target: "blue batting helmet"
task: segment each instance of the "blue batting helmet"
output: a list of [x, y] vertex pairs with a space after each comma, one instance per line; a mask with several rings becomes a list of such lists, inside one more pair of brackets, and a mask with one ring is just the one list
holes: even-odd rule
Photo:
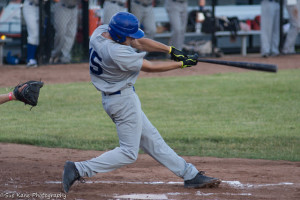
[[131, 37], [137, 39], [141, 38], [144, 36], [144, 32], [140, 29], [139, 28], [139, 22], [137, 18], [132, 14], [127, 12], [117, 12], [111, 19], [109, 23], [109, 26], [108, 31], [113, 40], [119, 43], [121, 43], [125, 42], [126, 38], [127, 37]]

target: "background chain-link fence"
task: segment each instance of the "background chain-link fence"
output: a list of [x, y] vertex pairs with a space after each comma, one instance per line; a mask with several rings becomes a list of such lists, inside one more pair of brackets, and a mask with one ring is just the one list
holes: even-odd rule
[[[24, 5], [26, 0], [0, 0], [0, 36], [5, 35], [6, 37], [6, 41], [3, 55], [4, 57], [11, 56], [18, 58], [20, 64], [27, 62], [27, 55], [28, 51], [27, 47], [28, 41], [28, 27], [24, 18]], [[57, 32], [55, 28], [55, 17], [57, 6], [54, 6], [61, 0], [28, 0], [32, 6], [36, 6], [38, 9], [39, 30], [34, 30], [39, 33], [39, 44], [38, 44], [35, 56], [39, 65], [48, 64], [51, 57], [51, 53], [55, 47], [54, 37]], [[73, 3], [76, 2], [76, 7], [63, 4], [62, 8], [72, 10], [77, 9], [76, 14], [77, 20], [72, 20], [76, 22], [75, 36], [73, 38], [73, 42], [69, 41], [71, 48], [70, 52], [71, 58], [69, 62], [86, 62], [88, 58], [89, 28], [89, 11], [88, 6], [89, 4], [87, 0], [74, 0], [69, 2]], [[60, 12], [58, 17], [61, 26], [66, 30], [62, 33], [66, 35], [70, 34], [69, 24], [71, 19], [67, 12]], [[70, 38], [64, 38], [67, 40], [72, 40]], [[58, 42], [60, 45], [62, 39]], [[55, 60], [59, 63], [62, 61]], [[6, 58], [3, 62], [7, 62]], [[64, 21], [67, 24], [63, 24]]]
[[[58, 1], [52, 0], [44, 1], [46, 0], [39, 0], [39, 15], [41, 20], [39, 22], [40, 42], [39, 49], [37, 52], [37, 56], [39, 64], [44, 64], [48, 63], [51, 57], [51, 53], [57, 44], [55, 44], [54, 40], [55, 34], [58, 34], [58, 30], [55, 29], [55, 14], [60, 16], [56, 16], [60, 22], [63, 22], [59, 26], [65, 28], [64, 32], [59, 34], [68, 34], [72, 30], [68, 30], [71, 16], [66, 12], [55, 12], [55, 10], [59, 8], [54, 4], [58, 4]], [[78, 0], [76, 7], [66, 5], [62, 6], [66, 9], [70, 10], [74, 9], [78, 9], [77, 16], [75, 16], [79, 19], [74, 21], [77, 22], [75, 36], [73, 40], [68, 42], [74, 44], [70, 46], [71, 49], [70, 54], [72, 59], [68, 62], [84, 62], [88, 60], [88, 52], [89, 32], [88, 9], [88, 2], [85, 0]], [[24, 59], [26, 52], [26, 37], [24, 37], [27, 33], [26, 29], [26, 25], [22, 20], [22, 37], [24, 42], [22, 44], [22, 56]], [[64, 42], [61, 40], [72, 40], [72, 37], [67, 38], [65, 36], [57, 43]], [[56, 62], [62, 62], [59, 60], [54, 60], [54, 64]]]

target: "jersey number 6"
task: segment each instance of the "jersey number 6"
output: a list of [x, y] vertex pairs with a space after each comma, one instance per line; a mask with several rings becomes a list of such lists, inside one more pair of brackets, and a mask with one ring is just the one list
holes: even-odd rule
[[90, 60], [90, 70], [93, 74], [100, 75], [103, 73], [103, 70], [100, 63], [102, 60], [102, 58], [98, 55], [96, 51], [95, 51], [91, 48], [90, 50], [89, 48]]

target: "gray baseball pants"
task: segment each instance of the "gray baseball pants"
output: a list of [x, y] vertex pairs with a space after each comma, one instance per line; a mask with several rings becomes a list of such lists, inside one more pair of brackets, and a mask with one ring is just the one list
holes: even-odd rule
[[192, 164], [188, 163], [181, 157], [176, 154], [165, 142], [157, 130], [148, 119], [142, 110], [140, 101], [137, 95], [132, 88], [128, 88], [120, 92], [122, 93], [109, 96], [102, 95], [102, 101], [103, 107], [107, 113], [116, 125], [120, 146], [110, 151], [104, 153], [98, 157], [82, 162], [75, 162], [76, 168], [78, 169], [80, 176], [86, 176], [91, 177], [98, 173], [103, 173], [112, 171], [121, 167], [135, 162], [138, 157], [139, 147], [160, 163], [169, 169], [176, 175], [186, 180], [189, 180], [195, 177], [198, 171]]
[[268, 54], [278, 55], [279, 53], [280, 28], [279, 4], [279, 3], [272, 1], [272, 2], [268, 0], [263, 0], [261, 3], [261, 54], [264, 55], [270, 55]]
[[24, 1], [23, 10], [24, 19], [26, 22], [26, 26], [28, 33], [27, 42], [30, 44], [35, 45], [39, 45], [39, 7], [30, 3], [29, 1]]
[[65, 62], [70, 62], [71, 60], [71, 51], [74, 43], [77, 30], [77, 26], [78, 22], [77, 18], [78, 16], [78, 11], [77, 7], [71, 9], [69, 8], [64, 7], [61, 2], [54, 4], [54, 26], [55, 30], [54, 47], [53, 51], [51, 52], [51, 56], [54, 57], [58, 57], [62, 54], [61, 60]]

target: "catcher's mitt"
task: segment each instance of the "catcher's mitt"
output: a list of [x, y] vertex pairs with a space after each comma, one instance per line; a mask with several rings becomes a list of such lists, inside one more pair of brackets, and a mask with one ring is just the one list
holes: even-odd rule
[[[25, 105], [28, 104], [32, 106], [36, 106], [37, 105], [40, 91], [40, 88], [42, 88], [44, 84], [42, 81], [31, 81], [33, 80], [20, 84], [15, 87], [13, 92], [16, 99], [25, 103]], [[19, 88], [23, 87], [24, 85], [24, 88], [20, 91], [19, 92]]]

